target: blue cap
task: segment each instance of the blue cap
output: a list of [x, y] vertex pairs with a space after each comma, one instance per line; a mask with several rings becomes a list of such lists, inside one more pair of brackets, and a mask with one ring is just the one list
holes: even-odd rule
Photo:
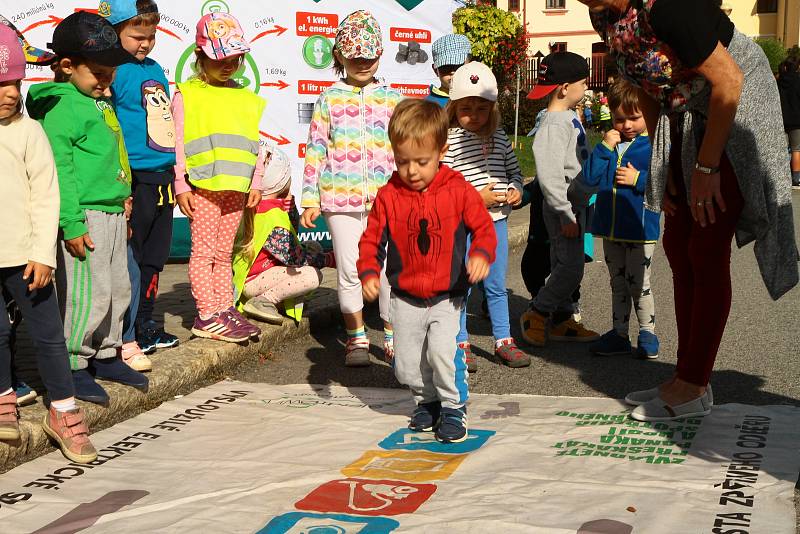
[[471, 51], [471, 44], [469, 40], [465, 35], [459, 34], [447, 34], [436, 40], [432, 45], [433, 66], [437, 69], [446, 65], [461, 65], [465, 64]]
[[151, 0], [104, 0], [99, 3], [98, 14], [106, 18], [110, 24], [115, 25], [146, 13], [158, 13], [158, 8], [155, 2]]

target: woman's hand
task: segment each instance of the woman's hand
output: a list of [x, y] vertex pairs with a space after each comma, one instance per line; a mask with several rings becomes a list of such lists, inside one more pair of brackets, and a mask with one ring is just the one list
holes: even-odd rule
[[705, 174], [695, 170], [692, 175], [690, 203], [690, 210], [695, 221], [699, 223], [701, 227], [706, 227], [707, 223], [714, 224], [716, 217], [714, 206], [714, 201], [722, 212], [726, 212], [726, 206], [720, 190], [720, 176], [719, 172], [712, 174]]
[[303, 212], [300, 219], [300, 224], [305, 228], [314, 228], [315, 226], [314, 221], [320, 216], [321, 212], [320, 208], [317, 207], [313, 208], [306, 208]]
[[192, 220], [195, 207], [194, 198], [193, 192], [189, 191], [190, 192], [181, 193], [176, 196], [176, 201], [181, 212], [190, 220]]

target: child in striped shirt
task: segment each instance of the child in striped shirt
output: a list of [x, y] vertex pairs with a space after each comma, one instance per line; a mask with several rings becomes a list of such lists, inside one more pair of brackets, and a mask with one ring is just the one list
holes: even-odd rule
[[[490, 68], [480, 62], [472, 62], [456, 70], [451, 82], [450, 99], [447, 109], [451, 127], [448, 136], [449, 148], [443, 163], [460, 172], [479, 192], [492, 218], [497, 238], [496, 258], [483, 285], [495, 340], [495, 353], [501, 361], [511, 367], [530, 366], [530, 357], [518, 349], [511, 336], [506, 281], [508, 258], [508, 239], [507, 218], [513, 207], [521, 202], [522, 180], [519, 164], [506, 134], [499, 126], [500, 118], [496, 102], [498, 93], [497, 82]], [[466, 355], [468, 370], [473, 373], [478, 368], [468, 340], [465, 306], [461, 314], [460, 331], [456, 339]]]

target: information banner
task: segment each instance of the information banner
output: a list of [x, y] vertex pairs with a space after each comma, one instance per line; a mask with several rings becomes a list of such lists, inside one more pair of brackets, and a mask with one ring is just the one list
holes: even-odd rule
[[[337, 26], [346, 15], [358, 9], [368, 8], [380, 23], [383, 32], [384, 52], [377, 76], [410, 97], [423, 97], [436, 79], [431, 67], [431, 43], [440, 36], [452, 31], [451, 16], [458, 3], [453, 0], [380, 0], [367, 4], [358, 0], [184, 0], [168, 2], [161, 0], [159, 4], [161, 19], [157, 34], [157, 43], [151, 57], [160, 63], [171, 85], [188, 79], [193, 72], [195, 25], [202, 15], [214, 11], [230, 12], [240, 21], [252, 48], [236, 78], [242, 85], [251, 89], [268, 101], [261, 125], [262, 142], [277, 146], [289, 155], [293, 166], [293, 193], [299, 198], [305, 148], [313, 106], [320, 93], [334, 81], [332, 48]], [[65, 17], [77, 10], [97, 11], [99, 2], [68, 0], [0, 0], [0, 14], [12, 21], [32, 45], [42, 48], [51, 40], [54, 27]], [[172, 257], [187, 257], [189, 252], [188, 223], [176, 208]], [[50, 68], [29, 66], [24, 86], [52, 79]], [[301, 234], [301, 238], [326, 242], [330, 238], [321, 217], [314, 231]], [[418, 52], [409, 60], [409, 42]]]

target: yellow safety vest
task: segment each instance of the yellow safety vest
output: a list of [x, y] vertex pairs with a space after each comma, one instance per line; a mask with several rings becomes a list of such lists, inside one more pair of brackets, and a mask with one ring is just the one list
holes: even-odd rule
[[266, 102], [248, 89], [212, 86], [195, 78], [178, 85], [184, 104], [184, 147], [189, 181], [198, 188], [215, 191], [249, 191], [254, 171], [259, 148], [259, 124]]

